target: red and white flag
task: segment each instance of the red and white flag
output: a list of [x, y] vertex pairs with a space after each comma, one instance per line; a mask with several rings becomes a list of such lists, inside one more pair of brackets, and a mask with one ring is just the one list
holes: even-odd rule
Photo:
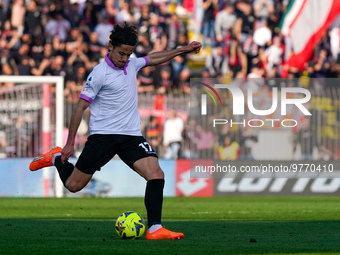
[[314, 48], [327, 30], [330, 25], [339, 14], [340, 12], [340, 0], [291, 0], [287, 10], [281, 21], [281, 30], [282, 34], [291, 38], [293, 50], [293, 53], [288, 61], [288, 65], [303, 70], [305, 64], [310, 58]]
[[335, 27], [331, 29], [329, 34], [330, 36], [330, 41], [331, 51], [334, 58], [336, 59], [338, 58], [338, 54], [340, 54], [340, 27]]

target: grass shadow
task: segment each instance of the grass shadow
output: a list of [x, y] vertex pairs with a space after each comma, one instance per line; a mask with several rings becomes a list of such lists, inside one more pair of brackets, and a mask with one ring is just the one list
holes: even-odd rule
[[61, 219], [57, 220], [45, 219], [9, 219], [0, 219], [0, 254], [107, 254], [229, 254], [340, 254], [340, 221], [249, 221], [245, 220], [241, 221], [228, 220], [220, 221], [192, 221], [162, 222], [166, 227], [175, 231], [183, 231], [185, 235], [184, 240], [163, 240], [151, 241], [145, 240], [145, 234], [140, 240], [121, 240], [116, 234], [114, 228], [114, 221], [88, 219], [90, 220], [69, 220]]

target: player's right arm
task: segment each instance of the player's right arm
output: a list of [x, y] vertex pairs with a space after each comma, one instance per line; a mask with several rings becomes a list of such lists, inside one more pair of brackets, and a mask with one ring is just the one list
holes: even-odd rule
[[80, 98], [74, 110], [73, 111], [70, 122], [69, 131], [67, 142], [62, 151], [61, 160], [64, 164], [64, 160], [68, 160], [74, 153], [74, 149], [75, 139], [84, 111], [89, 107], [90, 103], [90, 102], [87, 101], [81, 98]]
[[74, 151], [75, 138], [84, 112], [90, 105], [93, 101], [100, 90], [105, 83], [105, 76], [103, 66], [99, 63], [92, 71], [89, 75], [83, 88], [80, 95], [80, 98], [74, 110], [73, 110], [70, 122], [68, 138], [65, 146], [62, 151], [61, 159], [62, 163], [66, 160], [73, 155]]

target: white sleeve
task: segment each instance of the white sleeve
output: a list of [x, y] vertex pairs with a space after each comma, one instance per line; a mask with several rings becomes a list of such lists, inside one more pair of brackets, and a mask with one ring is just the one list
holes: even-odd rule
[[146, 66], [147, 66], [148, 62], [148, 61], [147, 57], [143, 57], [139, 58], [133, 58], [133, 62], [135, 67], [136, 72], [137, 72], [142, 68]]
[[93, 103], [92, 102], [104, 84], [104, 79], [105, 75], [104, 74], [97, 71], [100, 68], [96, 69], [96, 67], [88, 76], [85, 84], [81, 92], [80, 97], [81, 98], [91, 103]]

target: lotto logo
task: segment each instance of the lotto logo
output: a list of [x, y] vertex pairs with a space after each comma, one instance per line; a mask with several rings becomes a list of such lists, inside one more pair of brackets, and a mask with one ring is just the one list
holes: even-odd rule
[[[213, 178], [191, 178], [190, 173], [190, 160], [177, 160], [176, 165], [176, 196], [200, 196], [209, 197], [213, 195]], [[208, 163], [211, 164], [210, 160]]]

